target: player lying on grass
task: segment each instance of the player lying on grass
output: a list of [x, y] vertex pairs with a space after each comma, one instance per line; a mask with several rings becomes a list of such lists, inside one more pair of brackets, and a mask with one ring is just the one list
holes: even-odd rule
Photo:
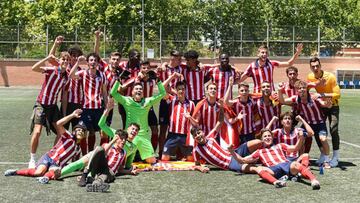
[[[251, 165], [247, 164], [241, 164], [235, 160], [235, 159], [229, 151], [223, 149], [217, 142], [215, 138], [220, 129], [221, 124], [224, 120], [224, 113], [222, 107], [219, 114], [219, 120], [214, 128], [206, 136], [201, 128], [192, 128], [191, 131], [192, 136], [194, 137], [195, 143], [193, 154], [196, 164], [199, 165], [201, 161], [205, 161], [210, 164], [217, 167], [222, 169], [245, 173], [255, 173], [256, 166]], [[242, 156], [246, 156], [250, 154], [260, 147], [261, 147], [261, 140], [253, 140], [242, 144], [236, 150], [232, 149], [233, 152], [238, 154]], [[209, 170], [203, 167], [202, 166], [202, 171]]]
[[82, 109], [77, 109], [71, 114], [57, 121], [57, 127], [61, 136], [57, 143], [51, 150], [44, 154], [38, 162], [35, 169], [30, 168], [26, 169], [14, 170], [12, 169], [5, 171], [5, 176], [11, 176], [15, 175], [36, 177], [43, 176], [38, 179], [40, 183], [48, 183], [49, 179], [54, 179], [59, 177], [61, 168], [63, 168], [69, 160], [70, 160], [79, 153], [79, 142], [87, 136], [85, 134], [86, 128], [84, 124], [80, 123], [76, 125], [71, 133], [64, 128], [64, 125], [68, 122], [73, 118], [79, 118], [82, 112]]
[[[135, 123], [133, 123], [127, 128], [128, 138], [127, 136], [127, 141], [125, 144], [124, 149], [126, 152], [126, 160], [125, 167], [126, 169], [130, 169], [129, 171], [123, 170], [120, 171], [120, 173], [125, 174], [134, 174], [135, 172], [132, 167], [131, 165], [134, 159], [137, 149], [136, 145], [132, 143], [133, 140], [137, 134], [139, 130], [139, 126]], [[80, 159], [64, 167], [61, 171], [61, 177], [65, 176], [75, 171], [84, 169], [85, 166], [89, 164], [89, 159], [91, 156], [93, 151], [87, 154]], [[107, 107], [104, 112], [101, 118], [100, 117], [99, 125], [102, 130], [111, 138], [115, 137], [116, 130], [111, 128], [106, 124], [107, 116], [108, 116], [110, 111], [113, 109], [114, 103], [112, 99], [109, 99]], [[79, 185], [81, 186], [85, 186], [85, 181], [86, 177], [84, 177], [82, 181], [80, 181]]]
[[285, 175], [291, 175], [296, 176], [299, 172], [305, 179], [310, 179], [312, 188], [315, 189], [320, 189], [320, 183], [312, 173], [308, 167], [303, 165], [298, 162], [294, 161], [290, 161], [287, 159], [285, 154], [298, 151], [302, 145], [304, 140], [303, 131], [299, 131], [299, 136], [296, 144], [291, 146], [283, 143], [281, 143], [274, 145], [273, 140], [273, 135], [271, 130], [265, 128], [261, 130], [261, 140], [263, 147], [262, 149], [258, 149], [250, 155], [243, 157], [235, 151], [231, 145], [228, 148], [234, 159], [241, 164], [248, 164], [257, 162], [259, 159], [263, 166], [263, 167], [260, 166], [255, 169], [259, 176], [266, 181], [272, 184], [277, 188], [286, 186], [286, 182], [282, 180], [277, 179]]

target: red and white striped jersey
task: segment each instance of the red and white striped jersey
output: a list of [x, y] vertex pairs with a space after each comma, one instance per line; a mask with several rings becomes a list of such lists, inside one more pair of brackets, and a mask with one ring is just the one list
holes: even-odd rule
[[199, 102], [196, 107], [196, 108], [200, 108], [197, 114], [201, 116], [198, 117], [195, 115], [198, 120], [199, 120], [199, 124], [204, 132], [206, 134], [207, 134], [215, 127], [218, 120], [220, 108], [220, 106], [218, 102], [216, 102], [212, 106], [206, 98], [204, 100], [206, 101], [202, 102]]
[[125, 166], [126, 158], [126, 151], [122, 149], [120, 150], [119, 150], [112, 146], [109, 150], [107, 154], [107, 161], [109, 170], [110, 170], [114, 173], [112, 174], [116, 174], [120, 167], [121, 166]]
[[[69, 79], [66, 85], [66, 89], [68, 92], [68, 101], [69, 103], [82, 104], [83, 100], [83, 93], [82, 84], [80, 80], [69, 78]], [[68, 75], [70, 74], [71, 68], [70, 66], [67, 70], [66, 69]], [[77, 71], [81, 71], [82, 69], [83, 68], [79, 67], [78, 66]]]
[[279, 143], [281, 144], [274, 145], [269, 148], [258, 149], [250, 155], [253, 159], [260, 159], [261, 163], [265, 166], [267, 167], [271, 167], [281, 163], [288, 162], [288, 161], [286, 158], [285, 154], [287, 151], [288, 145], [287, 145], [283, 143]]
[[257, 109], [256, 104], [253, 100], [249, 98], [247, 102], [245, 103], [240, 102], [240, 99], [238, 98], [236, 103], [234, 104], [233, 104], [232, 108], [235, 114], [238, 115], [242, 110], [246, 115], [241, 121], [243, 125], [240, 131], [240, 136], [243, 135], [253, 133], [255, 130], [255, 116], [257, 113]]
[[195, 108], [195, 106], [193, 102], [187, 99], [186, 98], [182, 104], [176, 96], [170, 96], [167, 102], [169, 105], [170, 119], [169, 132], [174, 133], [183, 134], [187, 134], [190, 128], [190, 122], [189, 120], [185, 118], [184, 113], [189, 112], [191, 116]]
[[[174, 67], [176, 68], [170, 68], [172, 67], [168, 66], [167, 65], [166, 70], [162, 71], [158, 71], [157, 73], [160, 80], [163, 82], [175, 72], [180, 73], [181, 73], [181, 71], [180, 66]], [[177, 78], [170, 81], [170, 87], [175, 89], [176, 82], [180, 79]]]
[[275, 67], [280, 65], [278, 61], [273, 61], [267, 60], [264, 67], [259, 65], [259, 59], [257, 59], [257, 60], [253, 62], [246, 68], [245, 73], [247, 76], [252, 78], [253, 80], [254, 85], [254, 89], [253, 93], [261, 93], [261, 84], [263, 81], [267, 81], [270, 83], [272, 92], [273, 91], [275, 91], [273, 77], [273, 72]]
[[[279, 144], [279, 143], [283, 143], [288, 145], [291, 146], [296, 144], [298, 140], [298, 138], [299, 130], [303, 130], [299, 128], [295, 128], [288, 134], [286, 133], [284, 129], [276, 128], [278, 129], [276, 129], [272, 131], [273, 135], [274, 143]], [[286, 152], [286, 156], [289, 157], [298, 157], [298, 152]]]
[[[124, 70], [128, 70], [130, 72], [129, 79], [130, 77], [129, 81], [132, 78], [136, 78], [138, 75], [140, 71], [140, 64], [139, 64], [134, 68], [129, 68], [128, 63], [128, 61], [124, 61], [120, 63], [119, 66], [121, 68]], [[124, 96], [132, 96], [132, 88], [133, 90], [132, 86], [131, 86], [127, 88], [124, 93]], [[124, 83], [128, 80], [124, 80], [123, 79], [122, 84], [126, 84]]]
[[[229, 86], [229, 80], [231, 77], [235, 77], [235, 81], [237, 79], [236, 77], [236, 73], [234, 68], [229, 69], [231, 70], [224, 71], [222, 70], [218, 67], [214, 67], [209, 69], [208, 76], [211, 78], [212, 82], [216, 83], [217, 87], [217, 96], [216, 94], [217, 99], [223, 98]], [[232, 96], [232, 92], [231, 90], [231, 94]]]
[[47, 153], [50, 158], [53, 159], [56, 164], [60, 167], [64, 167], [66, 163], [70, 160], [77, 154], [77, 150], [79, 150], [78, 145], [77, 147], [76, 141], [72, 134], [68, 131], [65, 131], [61, 136], [55, 146]]
[[289, 98], [295, 95], [297, 95], [297, 92], [294, 86], [293, 86], [288, 82], [282, 82], [277, 86], [279, 86], [279, 90]]
[[146, 80], [148, 81], [141, 80], [141, 82], [143, 86], [143, 92], [144, 98], [145, 98], [153, 96], [153, 92], [154, 88], [156, 85], [156, 84], [155, 80]]
[[83, 108], [86, 109], [100, 109], [103, 97], [102, 99], [102, 87], [103, 85], [107, 85], [107, 81], [103, 72], [97, 70], [95, 75], [91, 75], [90, 70], [82, 70], [76, 73], [79, 76], [82, 83], [84, 93], [84, 97]]
[[198, 143], [194, 148], [193, 150], [193, 154], [195, 161], [199, 161], [202, 159], [206, 161], [208, 163], [212, 165], [222, 169], [227, 170], [229, 169], [229, 165], [231, 161], [232, 155], [227, 151], [221, 147], [213, 137], [214, 136], [207, 136], [206, 141], [206, 143], [202, 145]]
[[107, 88], [108, 94], [115, 83], [118, 79], [119, 78], [117, 74], [111, 70], [110, 66], [109, 66], [106, 64], [104, 71], [105, 76], [107, 80]]
[[324, 118], [325, 118], [321, 109], [321, 105], [319, 101], [317, 100], [313, 100], [309, 95], [308, 98], [308, 102], [306, 103], [302, 103], [300, 97], [298, 96], [295, 96], [291, 97], [292, 102], [296, 104], [297, 106], [296, 108], [298, 112], [296, 113], [302, 116], [309, 124], [317, 124], [324, 123]]
[[204, 67], [201, 69], [196, 70], [192, 70], [188, 67], [187, 66], [182, 64], [181, 67], [183, 76], [186, 81], [186, 97], [190, 100], [199, 100], [204, 98], [204, 87], [205, 77], [207, 73], [207, 69], [209, 69], [209, 67]]
[[64, 87], [67, 81], [68, 77], [66, 73], [67, 72], [62, 73], [58, 71], [57, 67], [49, 67], [46, 71], [42, 72], [45, 74], [45, 79], [42, 85], [42, 86], [41, 90], [36, 100], [38, 102], [43, 105], [53, 105], [57, 103], [58, 93], [59, 95], [60, 90]]
[[[262, 97], [257, 100], [257, 111], [260, 117], [260, 122], [257, 127], [259, 130], [266, 127], [267, 125], [271, 120], [274, 116], [280, 117], [281, 109], [281, 105], [278, 103], [271, 101], [271, 103], [270, 105], [266, 105], [264, 102], [263, 98]], [[277, 121], [273, 123], [270, 130], [273, 130], [279, 127], [279, 121]]]

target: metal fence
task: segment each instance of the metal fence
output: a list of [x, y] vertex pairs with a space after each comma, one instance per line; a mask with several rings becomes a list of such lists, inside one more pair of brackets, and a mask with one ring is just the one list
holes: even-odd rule
[[[329, 57], [337, 55], [345, 47], [356, 47], [360, 42], [360, 28], [338, 28], [326, 27], [321, 29], [320, 26], [316, 27], [306, 27], [290, 26], [274, 27], [270, 25], [261, 26], [241, 25], [236, 27], [228, 26], [217, 27], [203, 26], [166, 26], [162, 25], [158, 26], [146, 26], [143, 33], [141, 26], [121, 25], [105, 26], [100, 28], [103, 33], [101, 41], [101, 55], [105, 57], [113, 51], [122, 51], [125, 55], [130, 48], [135, 48], [139, 50], [145, 50], [144, 57], [147, 57], [147, 52], [154, 51], [154, 58], [161, 58], [169, 55], [170, 50], [175, 49], [182, 51], [190, 49], [199, 50], [201, 57], [215, 58], [219, 52], [225, 52], [234, 57], [243, 57], [256, 56], [257, 48], [262, 44], [266, 44], [269, 48], [270, 52], [270, 56], [291, 56], [294, 52], [297, 43], [304, 43], [303, 56], [309, 56], [316, 52], [323, 57]], [[83, 49], [85, 53], [92, 51], [94, 42], [94, 29], [87, 27], [76, 27], [64, 29], [49, 25], [40, 30], [35, 30], [30, 26], [18, 26], [0, 27], [0, 58], [40, 58], [44, 57], [48, 54], [51, 47], [56, 36], [61, 35], [65, 37], [65, 42], [61, 45], [60, 50], [65, 50], [69, 47], [74, 45], [79, 46]]]

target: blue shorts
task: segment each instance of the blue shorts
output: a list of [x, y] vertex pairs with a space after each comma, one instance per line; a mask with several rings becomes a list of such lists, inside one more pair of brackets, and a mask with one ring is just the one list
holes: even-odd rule
[[155, 113], [153, 107], [151, 107], [148, 114], [148, 125], [151, 126], [156, 126], [158, 125], [157, 120], [156, 114]]
[[247, 146], [247, 142], [246, 142], [242, 144], [235, 150], [236, 153], [243, 157], [247, 157], [246, 156], [250, 155], [250, 154], [249, 150]]
[[88, 131], [92, 130], [94, 131], [98, 131], [100, 130], [100, 126], [99, 128], [98, 123], [102, 115], [104, 110], [102, 109], [83, 109], [83, 114], [82, 112], [81, 117], [79, 122], [83, 121], [86, 126]]
[[275, 178], [279, 179], [281, 177], [285, 175], [291, 175], [290, 172], [290, 166], [292, 162], [288, 161], [288, 162], [281, 163], [271, 167], [269, 167], [274, 173]]
[[48, 153], [47, 153], [43, 155], [38, 161], [36, 165], [36, 169], [37, 168], [41, 165], [45, 165], [47, 168], [47, 169], [55, 167], [59, 167], [55, 162], [54, 160], [49, 157]]
[[327, 136], [327, 128], [326, 123], [321, 123], [317, 124], [310, 124], [310, 125], [314, 132], [314, 136]]
[[249, 134], [240, 135], [240, 142], [242, 143], [246, 143], [247, 142], [255, 139], [255, 137], [253, 133], [249, 133]]
[[164, 150], [162, 154], [171, 156], [176, 155], [176, 151], [178, 147], [184, 156], [190, 156], [192, 151], [192, 147], [190, 146], [186, 146], [186, 137], [188, 137], [184, 134], [180, 134], [168, 132], [168, 134], [166, 142], [164, 146]]
[[241, 173], [239, 172], [241, 172], [242, 164], [238, 163], [232, 156], [231, 159], [229, 166], [229, 170], [237, 172]]
[[169, 109], [169, 104], [165, 101], [167, 100], [161, 100], [159, 107], [159, 124], [162, 125], [169, 125], [169, 116], [170, 118]]

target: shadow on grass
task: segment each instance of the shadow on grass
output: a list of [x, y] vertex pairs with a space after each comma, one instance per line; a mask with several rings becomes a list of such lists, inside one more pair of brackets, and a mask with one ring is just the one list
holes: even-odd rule
[[[345, 171], [347, 170], [347, 167], [356, 167], [357, 165], [351, 162], [343, 161], [339, 161], [338, 166], [334, 168], [340, 168], [340, 170]], [[318, 171], [319, 171], [319, 169], [318, 165], [317, 165], [315, 160], [311, 160], [310, 163], [311, 170]]]

